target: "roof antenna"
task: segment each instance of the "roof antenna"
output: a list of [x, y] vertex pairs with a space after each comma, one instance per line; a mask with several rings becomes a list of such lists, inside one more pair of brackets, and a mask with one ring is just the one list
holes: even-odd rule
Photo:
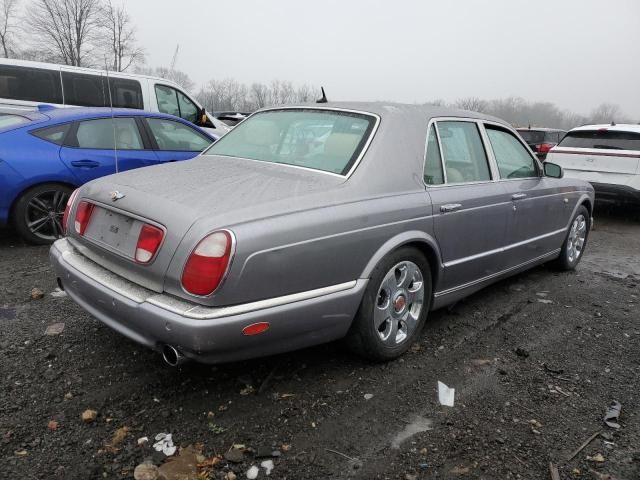
[[113, 105], [108, 65], [106, 56], [106, 54], [104, 58], [105, 62], [105, 65], [107, 81], [107, 86], [109, 97], [109, 104], [111, 113], [114, 147], [115, 173], [119, 172], [118, 164], [117, 141], [116, 125], [115, 124]]
[[321, 86], [322, 97], [315, 102], [318, 103], [328, 103], [328, 101], [325, 92], [324, 88]]
[[611, 126], [616, 126], [616, 124], [612, 119], [611, 124]]

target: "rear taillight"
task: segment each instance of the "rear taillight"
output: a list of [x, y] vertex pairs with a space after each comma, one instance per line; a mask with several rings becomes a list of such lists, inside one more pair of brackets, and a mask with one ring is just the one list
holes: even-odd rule
[[77, 195], [78, 190], [77, 189], [72, 192], [72, 193], [69, 198], [65, 207], [63, 218], [62, 222], [63, 234], [66, 234], [68, 230], [68, 221], [69, 213], [71, 209]]
[[85, 232], [90, 220], [94, 208], [94, 204], [85, 201], [81, 201], [78, 205], [76, 209], [75, 219], [74, 224], [75, 232], [82, 236]]
[[550, 152], [548, 151], [556, 145], [552, 143], [543, 143], [538, 146], [538, 153], [543, 154]]
[[195, 295], [204, 296], [209, 295], [214, 292], [220, 284], [226, 273], [228, 268], [232, 252], [233, 242], [233, 238], [231, 233], [227, 231], [219, 231], [210, 234], [201, 241], [198, 244], [189, 257], [185, 266], [182, 276], [182, 286], [188, 292]]
[[148, 224], [144, 224], [141, 229], [138, 239], [135, 252], [135, 261], [142, 264], [149, 263], [154, 257], [164, 237], [164, 233], [162, 229]]

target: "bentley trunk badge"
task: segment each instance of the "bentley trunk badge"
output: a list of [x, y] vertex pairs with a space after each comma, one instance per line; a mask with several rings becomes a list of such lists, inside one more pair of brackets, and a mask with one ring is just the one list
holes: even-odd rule
[[126, 195], [116, 190], [109, 193], [111, 200], [115, 202], [116, 201], [125, 197]]

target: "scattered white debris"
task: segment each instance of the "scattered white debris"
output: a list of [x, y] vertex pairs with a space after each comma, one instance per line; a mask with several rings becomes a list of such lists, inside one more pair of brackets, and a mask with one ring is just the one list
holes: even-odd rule
[[67, 293], [59, 288], [57, 288], [49, 294], [51, 295], [51, 296], [56, 298], [63, 297], [67, 296]]
[[369, 400], [373, 398], [375, 396], [372, 394], [368, 393], [364, 395], [364, 399], [367, 400]]
[[539, 298], [537, 301], [540, 303], [547, 304], [553, 304], [553, 301], [548, 299]]
[[45, 331], [45, 335], [49, 336], [53, 336], [61, 334], [64, 330], [65, 324], [61, 322], [57, 323], [55, 323], [48, 326]]
[[246, 475], [249, 480], [251, 480], [256, 479], [259, 473], [259, 468], [256, 466], [251, 466], [247, 472]]
[[411, 423], [406, 426], [402, 431], [398, 433], [392, 441], [391, 446], [394, 449], [399, 449], [401, 444], [406, 440], [411, 437], [418, 433], [430, 430], [432, 429], [432, 421], [428, 419], [418, 416], [416, 416]]
[[172, 456], [176, 451], [176, 447], [173, 442], [172, 438], [172, 434], [160, 433], [155, 436], [156, 443], [152, 446], [158, 452], [162, 451], [164, 455], [168, 456]]
[[454, 407], [454, 400], [455, 390], [454, 388], [450, 388], [446, 385], [440, 381], [438, 381], [438, 396], [440, 404], [445, 406]]
[[274, 464], [272, 460], [265, 460], [260, 464], [262, 468], [264, 468], [267, 476], [270, 475], [270, 474], [274, 467]]
[[149, 442], [149, 438], [145, 436], [137, 439], [137, 444], [139, 445], [143, 445]]

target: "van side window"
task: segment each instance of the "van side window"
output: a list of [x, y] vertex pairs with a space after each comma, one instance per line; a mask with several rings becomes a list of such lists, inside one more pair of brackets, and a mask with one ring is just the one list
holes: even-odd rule
[[[110, 77], [109, 80], [111, 99], [114, 108], [121, 108], [144, 109], [143, 97], [140, 82], [136, 80]], [[109, 98], [107, 98], [107, 105], [109, 102]]]
[[476, 122], [454, 121], [438, 121], [437, 126], [441, 143], [446, 173], [447, 183], [462, 183], [484, 181], [489, 181], [491, 177], [487, 158]]
[[171, 87], [163, 85], [156, 85], [155, 89], [159, 112], [177, 116], [193, 123], [197, 123], [198, 118], [198, 108], [186, 95]]
[[106, 86], [102, 76], [96, 75], [81, 74], [63, 71], [62, 76], [64, 91], [64, 103], [67, 105], [97, 107], [101, 107], [108, 106], [108, 97], [106, 97]]
[[59, 71], [26, 67], [7, 65], [0, 65], [0, 98], [47, 103], [62, 104], [62, 90]]

